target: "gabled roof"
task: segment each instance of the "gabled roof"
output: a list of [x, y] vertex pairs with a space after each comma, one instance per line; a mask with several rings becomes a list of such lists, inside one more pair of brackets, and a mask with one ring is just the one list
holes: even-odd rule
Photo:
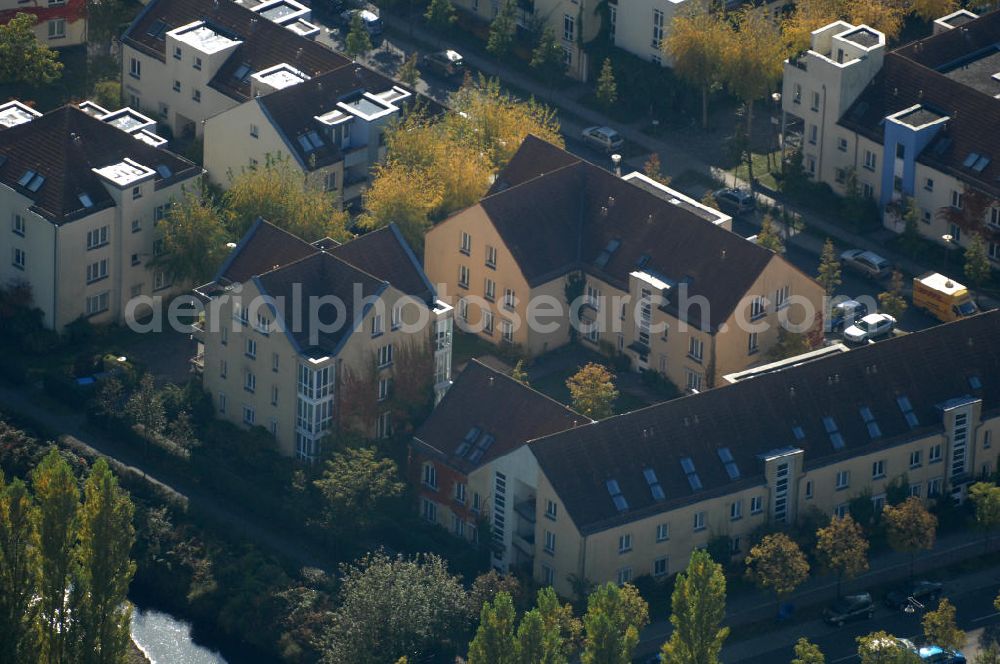
[[389, 226], [367, 233], [341, 245], [327, 249], [328, 253], [389, 284], [404, 293], [430, 304], [435, 299], [435, 291], [408, 244], [394, 223]]
[[[968, 396], [982, 398], [984, 412], [997, 413], [1000, 408], [1000, 311], [994, 311], [743, 381], [736, 384], [671, 401], [542, 438], [529, 445], [574, 522], [583, 533], [594, 532], [697, 501], [764, 483], [762, 455], [784, 448], [804, 449], [806, 469], [826, 465], [860, 454], [869, 453], [942, 430], [941, 404]], [[664, 494], [663, 500], [655, 499], [643, 472], [651, 468]], [[627, 507], [619, 511], [607, 488], [609, 480], [615, 480]], [[688, 458], [702, 486], [695, 491], [681, 460]], [[739, 474], [734, 480], [723, 463], [722, 448], [727, 448]], [[830, 422], [843, 443], [839, 450], [830, 432]]]
[[[119, 163], [128, 158], [155, 171], [162, 165], [169, 176], [156, 172], [153, 180], [156, 187], [199, 175], [202, 171], [196, 165], [180, 156], [163, 149], [153, 147], [120, 129], [100, 120], [73, 106], [64, 106], [22, 124], [0, 130], [0, 182], [33, 200], [33, 210], [56, 224], [68, 222], [114, 205], [103, 179], [91, 170]], [[42, 177], [40, 185], [27, 188], [19, 184], [29, 169]]]
[[450, 465], [467, 473], [489, 461], [512, 451], [535, 438], [586, 423], [590, 420], [548, 397], [473, 359], [469, 361], [442, 400], [416, 433], [414, 440], [429, 447], [447, 458]]
[[223, 264], [215, 278], [216, 283], [241, 283], [275, 268], [311, 255], [318, 251], [315, 247], [296, 236], [262, 219], [258, 218]]
[[[209, 85], [239, 102], [249, 99], [251, 87], [249, 76], [238, 79], [233, 75], [246, 63], [250, 72], [257, 72], [283, 62], [312, 77], [351, 64], [351, 60], [316, 42], [295, 33], [230, 0], [153, 0], [131, 25], [122, 38], [126, 43], [161, 60], [165, 60], [165, 41], [149, 33], [163, 33], [199, 20], [204, 21], [211, 27], [241, 41], [213, 78]], [[150, 30], [161, 23], [166, 25], [161, 30]]]
[[[689, 296], [702, 295], [710, 300], [709, 322], [713, 329], [726, 320], [771, 260], [784, 260], [771, 252], [705, 220], [701, 215], [667, 200], [590, 163], [568, 156], [563, 150], [530, 136], [497, 180], [511, 185], [483, 198], [480, 204], [508, 247], [530, 285], [538, 285], [575, 269], [582, 269], [627, 291], [629, 274], [639, 268], [651, 270], [678, 283], [687, 282]], [[597, 259], [613, 240], [619, 243], [606, 261]], [[541, 168], [552, 168], [533, 178], [532, 173]]]

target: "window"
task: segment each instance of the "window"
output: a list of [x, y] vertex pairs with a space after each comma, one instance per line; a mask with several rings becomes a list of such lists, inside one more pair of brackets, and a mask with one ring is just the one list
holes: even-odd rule
[[460, 288], [469, 289], [469, 268], [464, 265], [459, 265], [459, 271], [458, 284]]
[[337, 172], [327, 172], [324, 176], [324, 190], [327, 192], [331, 192], [337, 189]]
[[12, 217], [12, 231], [13, 233], [23, 237], [25, 234], [25, 221], [23, 217], [19, 214], [14, 214]]
[[956, 209], [960, 210], [963, 209], [964, 203], [964, 197], [963, 193], [956, 190], [952, 190], [951, 195], [951, 206]]
[[988, 251], [989, 258], [996, 261], [1000, 261], [1000, 243], [990, 241]]
[[490, 278], [485, 279], [484, 295], [487, 300], [491, 302], [495, 301], [495, 297], [496, 287], [495, 282]]
[[693, 521], [693, 530], [696, 532], [706, 529], [705, 522], [705, 511], [699, 511], [694, 514]]
[[438, 488], [437, 481], [436, 468], [434, 464], [429, 462], [423, 463], [423, 470], [422, 481], [425, 486], [429, 488], [436, 489]]
[[201, 99], [201, 93], [199, 89], [194, 89], [192, 93], [192, 100], [198, 103], [200, 103]]
[[840, 184], [844, 184], [846, 182], [847, 174], [847, 170], [843, 168], [835, 168], [835, 181]]
[[174, 80], [172, 88], [175, 92], [180, 92], [181, 90], [181, 82], [178, 80]]
[[863, 167], [870, 171], [874, 171], [876, 167], [876, 157], [875, 153], [870, 150], [865, 149], [864, 154], [864, 158]]
[[811, 110], [818, 111], [820, 107], [820, 93], [817, 91], [813, 91], [811, 97], [812, 100], [811, 105]]
[[836, 515], [840, 518], [844, 518], [849, 512], [849, 503], [844, 503], [837, 506], [834, 511]]
[[182, 59], [182, 48], [178, 46], [174, 49], [173, 55], [174, 59], [178, 60]]
[[505, 319], [501, 321], [501, 332], [503, 341], [509, 343], [513, 343], [513, 325], [511, 321]]
[[790, 285], [785, 285], [775, 291], [775, 307], [777, 311], [788, 306], [790, 294]]
[[686, 369], [686, 386], [688, 390], [700, 391], [702, 388], [702, 377], [700, 373], [694, 372]]
[[461, 504], [465, 504], [466, 500], [467, 490], [467, 485], [457, 481], [454, 485], [454, 497], [455, 501]]
[[618, 585], [623, 585], [629, 583], [632, 579], [632, 568], [627, 566], [619, 569], [617, 573], [617, 577]]
[[19, 248], [14, 247], [12, 253], [12, 265], [16, 268], [24, 270], [26, 266], [26, 252]]
[[488, 245], [486, 247], [486, 252], [485, 265], [490, 268], [495, 269], [497, 260], [497, 251], [495, 247]]
[[140, 232], [142, 228], [141, 220], [136, 219], [131, 222], [131, 232], [134, 233]]
[[461, 236], [460, 247], [460, 252], [466, 255], [470, 255], [471, 251], [472, 244], [471, 237], [468, 233], [462, 232]]
[[201, 58], [196, 56], [194, 59], [193, 64], [193, 68], [197, 70], [201, 70], [202, 68], [202, 60]]
[[245, 356], [251, 359], [256, 359], [256, 355], [257, 345], [256, 340], [248, 337], [245, 341]]
[[916, 451], [911, 451], [909, 464], [911, 469], [918, 468], [922, 465], [922, 454], [921, 450], [914, 450]]
[[752, 496], [750, 504], [750, 512], [752, 515], [761, 513], [763, 510], [763, 501], [762, 496]]
[[653, 576], [658, 577], [665, 576], [668, 572], [668, 557], [661, 557], [653, 560]]
[[459, 319], [463, 322], [468, 322], [468, 300], [464, 299], [459, 300], [458, 307], [458, 313]]
[[618, 549], [618, 554], [623, 554], [628, 552], [632, 550], [632, 539], [631, 534], [624, 534], [619, 536]]
[[554, 554], [555, 550], [556, 543], [556, 539], [555, 534], [550, 531], [546, 530], [544, 533], [544, 551], [549, 554]]
[[479, 492], [473, 492], [473, 498], [471, 510], [475, 513], [479, 513], [481, 508], [481, 498]]
[[742, 518], [742, 501], [738, 500], [730, 504], [730, 519], [734, 521]]
[[272, 372], [279, 372], [280, 357], [278, 353], [272, 353]]
[[66, 26], [65, 19], [59, 18], [49, 20], [47, 24], [48, 30], [48, 39], [55, 39], [64, 38], [66, 35]]
[[276, 406], [278, 405], [279, 389], [277, 385], [273, 385], [271, 391], [271, 405]]
[[134, 266], [138, 266], [141, 262], [140, 258], [138, 253], [133, 253], [131, 256], [131, 265]]
[[928, 490], [927, 495], [929, 498], [938, 496], [942, 493], [943, 478], [936, 478], [928, 481]]
[[942, 459], [942, 448], [941, 444], [935, 444], [930, 447], [928, 457], [928, 463], [939, 463]]
[[805, 499], [813, 499], [813, 481], [806, 481], [805, 488]]
[[748, 334], [748, 354], [750, 355], [755, 354], [759, 350], [758, 341], [758, 332], [753, 332]]
[[224, 360], [220, 360], [220, 365], [219, 369], [220, 377], [224, 379], [227, 377], [228, 369], [228, 365], [227, 361], [223, 359]]
[[842, 137], [838, 137], [837, 142], [837, 148], [839, 151], [846, 152], [848, 147], [848, 143], [847, 139]]
[[256, 377], [254, 373], [250, 371], [246, 371], [245, 374], [244, 387], [245, 391], [251, 393], [255, 393], [256, 383]]
[[159, 270], [154, 273], [154, 277], [153, 290], [155, 291], [169, 288], [172, 284], [167, 272], [164, 270]]
[[392, 364], [393, 360], [393, 348], [392, 344], [387, 344], [387, 345], [380, 347], [377, 352], [377, 365], [379, 368], [386, 367]]
[[554, 501], [550, 500], [546, 500], [545, 516], [551, 520], [556, 520], [557, 516], [557, 505]]
[[1000, 227], [1000, 207], [991, 207], [990, 212], [989, 225], [996, 227]]
[[873, 187], [870, 183], [864, 182], [866, 183], [862, 183], [862, 194], [864, 198], [872, 198], [874, 195], [874, 191]]
[[652, 32], [651, 47], [655, 49], [659, 50], [663, 39], [664, 15], [662, 11], [658, 9], [653, 10]]
[[141, 79], [141, 64], [139, 60], [133, 57], [134, 58], [130, 58], [129, 70], [130, 76], [137, 79]]
[[921, 484], [914, 484], [909, 486], [909, 495], [915, 497], [921, 497]]
[[934, 190], [934, 180], [931, 178], [925, 178], [924, 189], [930, 192]]
[[132, 199], [135, 200], [142, 198], [142, 186], [136, 186], [132, 188]]
[[86, 246], [88, 250], [94, 249], [108, 244], [109, 240], [109, 226], [102, 226], [102, 227], [88, 231], [86, 237]]
[[87, 297], [86, 304], [86, 314], [91, 315], [103, 312], [109, 310], [109, 292], [105, 290], [105, 292], [92, 296]]
[[424, 519], [433, 523], [437, 523], [437, 507], [435, 503], [423, 497], [422, 502], [422, 515]]
[[801, 84], [795, 83], [793, 89], [793, 104], [801, 104], [802, 88]]
[[452, 528], [455, 535], [460, 537], [464, 537], [465, 529], [465, 521], [458, 516], [459, 515], [452, 514]]
[[555, 579], [555, 572], [553, 568], [547, 565], [542, 564], [542, 568], [543, 584], [546, 586], [553, 586]]
[[991, 431], [986, 429], [984, 433], [983, 444], [983, 449], [991, 449]]
[[842, 490], [848, 488], [850, 479], [850, 471], [838, 471], [836, 477], [836, 490]]
[[402, 313], [403, 303], [396, 303], [391, 310], [391, 320], [390, 327], [392, 331], [398, 330], [402, 324]]
[[86, 271], [86, 281], [88, 284], [107, 278], [108, 274], [108, 259], [104, 259], [88, 265]]
[[575, 18], [569, 15], [564, 15], [564, 27], [563, 40], [567, 42], [573, 42], [575, 37]]
[[617, 7], [609, 4], [608, 6], [609, 12], [609, 39], [613, 45], [615, 38], [616, 25], [617, 19]]
[[377, 400], [381, 402], [386, 400], [389, 396], [391, 381], [389, 378], [379, 378], [377, 386]]
[[689, 348], [688, 357], [700, 363], [703, 359], [704, 344], [703, 341], [695, 337], [691, 337], [689, 340]]
[[818, 125], [809, 125], [809, 143], [815, 145], [818, 139]]
[[886, 496], [884, 493], [872, 497], [872, 501], [873, 507], [876, 513], [880, 513], [884, 509], [886, 500]]
[[957, 245], [961, 242], [961, 234], [962, 230], [961, 227], [954, 223], [950, 225], [950, 229], [949, 231], [952, 236], [952, 242]]
[[506, 288], [504, 290], [503, 303], [503, 307], [508, 310], [514, 310], [516, 301], [514, 289]]
[[493, 313], [489, 311], [482, 311], [482, 318], [483, 330], [485, 334], [492, 335], [494, 331], [494, 322]]
[[657, 524], [656, 531], [656, 542], [663, 542], [669, 540], [669, 524], [667, 523]]
[[221, 414], [225, 414], [227, 409], [227, 396], [223, 393], [219, 393], [218, 397], [219, 411]]
[[383, 326], [382, 315], [377, 314], [372, 317], [371, 322], [371, 337], [374, 338], [382, 335], [384, 331]]

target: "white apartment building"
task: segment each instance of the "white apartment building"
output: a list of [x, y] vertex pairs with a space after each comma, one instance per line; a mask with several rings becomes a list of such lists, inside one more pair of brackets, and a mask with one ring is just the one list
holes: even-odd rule
[[886, 53], [884, 35], [869, 27], [837, 22], [814, 31], [810, 50], [786, 61], [782, 100], [785, 146], [801, 149], [804, 169], [810, 177], [830, 185], [837, 193], [844, 194], [853, 172], [862, 194], [878, 201], [885, 227], [901, 233], [905, 225], [900, 214], [903, 204], [913, 199], [920, 212], [919, 233], [942, 244], [946, 235], [963, 247], [974, 232], [983, 235], [990, 259], [1000, 266], [1000, 166], [993, 156], [1000, 155], [1000, 77], [1000, 57], [995, 46], [1000, 30], [1000, 11], [978, 17], [964, 9], [936, 20], [933, 35]]
[[164, 270], [150, 270], [149, 261], [158, 251], [156, 224], [184, 186], [196, 186], [202, 169], [161, 147], [165, 141], [150, 131], [156, 123], [130, 108], [110, 112], [91, 103], [63, 107], [42, 115], [16, 100], [0, 105], [0, 218], [5, 222], [0, 234], [0, 283], [25, 282], [31, 286], [35, 306], [43, 311], [45, 326], [58, 330], [82, 316], [95, 323], [123, 322], [127, 301], [139, 295], [169, 296], [176, 290]]
[[67, 48], [85, 44], [87, 36], [86, 0], [39, 0], [30, 4], [23, 0], [0, 0], [0, 24], [5, 24], [20, 12], [34, 15], [37, 19], [34, 31], [39, 42], [51, 48]]

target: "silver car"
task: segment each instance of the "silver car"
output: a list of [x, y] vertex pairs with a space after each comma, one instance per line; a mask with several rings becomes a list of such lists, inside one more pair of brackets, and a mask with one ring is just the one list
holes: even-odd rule
[[755, 207], [755, 200], [752, 192], [746, 189], [732, 188], [726, 188], [713, 192], [713, 198], [722, 210], [731, 212], [737, 214], [752, 212]]
[[605, 126], [594, 126], [586, 128], [582, 132], [582, 136], [584, 141], [601, 150], [607, 153], [620, 149], [623, 144], [623, 138], [614, 130]]
[[888, 276], [891, 270], [891, 265], [888, 260], [870, 251], [853, 249], [845, 251], [841, 255], [841, 262], [844, 267], [851, 269], [864, 275], [870, 278], [879, 279]]

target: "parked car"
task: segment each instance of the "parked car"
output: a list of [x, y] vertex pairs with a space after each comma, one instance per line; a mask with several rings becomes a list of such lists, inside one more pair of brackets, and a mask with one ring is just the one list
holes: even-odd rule
[[845, 596], [823, 611], [824, 620], [828, 623], [840, 627], [847, 621], [862, 619], [871, 619], [874, 615], [875, 607], [871, 596], [868, 592], [854, 595]]
[[737, 214], [752, 212], [755, 207], [755, 200], [751, 191], [745, 189], [731, 188], [725, 188], [714, 192], [713, 197], [716, 202], [722, 210]]
[[583, 129], [582, 136], [584, 141], [601, 150], [608, 153], [621, 148], [624, 141], [618, 132], [606, 126], [593, 126]]
[[366, 9], [351, 9], [344, 11], [341, 15], [341, 20], [345, 28], [345, 31], [350, 29], [351, 22], [355, 13], [360, 14], [363, 25], [371, 37], [377, 37], [381, 36], [383, 29], [382, 20], [375, 9], [364, 8]]
[[888, 260], [873, 252], [855, 249], [844, 251], [841, 255], [841, 262], [844, 267], [860, 273], [865, 276], [875, 279], [880, 279], [888, 276], [891, 270], [891, 265]]
[[938, 582], [923, 580], [917, 580], [894, 589], [887, 593], [885, 597], [885, 604], [890, 608], [902, 610], [907, 606], [910, 597], [927, 606], [937, 601], [942, 596], [943, 585]]
[[843, 338], [847, 341], [853, 343], [861, 343], [890, 334], [895, 327], [896, 321], [894, 317], [883, 313], [872, 313], [865, 316], [852, 325], [844, 329]]
[[917, 653], [922, 662], [926, 662], [929, 664], [966, 664], [967, 660], [965, 656], [960, 652], [952, 649], [934, 645], [917, 648]]
[[868, 308], [865, 304], [855, 300], [846, 300], [833, 306], [830, 317], [830, 329], [834, 331], [856, 323], [868, 313]]
[[423, 63], [426, 71], [445, 78], [459, 77], [463, 75], [465, 70], [465, 65], [463, 56], [456, 51], [449, 49], [437, 52], [426, 54], [423, 58]]

